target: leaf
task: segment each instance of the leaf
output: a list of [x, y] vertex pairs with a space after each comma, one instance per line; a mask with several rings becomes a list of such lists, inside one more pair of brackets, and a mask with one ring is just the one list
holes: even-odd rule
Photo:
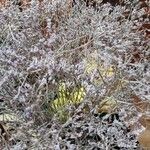
[[137, 96], [138, 95], [133, 94], [132, 96], [131, 94], [131, 98], [133, 103], [137, 110], [137, 111], [142, 112], [149, 111], [150, 109], [150, 103], [145, 101], [144, 101]]
[[13, 114], [4, 113], [2, 114], [0, 114], [0, 122], [15, 122], [22, 121], [22, 119], [18, 116], [12, 113]]
[[109, 113], [114, 110], [117, 106], [117, 101], [111, 97], [109, 97], [105, 99], [99, 103], [98, 109], [98, 113], [106, 112]]
[[102, 64], [99, 64], [96, 59], [91, 57], [92, 58], [87, 58], [86, 61], [85, 74], [90, 75], [90, 77], [93, 73], [93, 72], [97, 71], [98, 73], [98, 78], [96, 77], [94, 77], [94, 81], [93, 79], [94, 84], [98, 85], [102, 83], [102, 81], [104, 81], [106, 79], [111, 77], [115, 75], [115, 71], [113, 67], [114, 66], [107, 66], [107, 67]]
[[0, 122], [0, 137], [2, 137], [6, 140], [8, 140], [9, 135], [8, 134], [4, 126], [4, 124], [3, 126]]
[[84, 97], [86, 94], [85, 89], [81, 86], [73, 87], [73, 89], [71, 90], [68, 89], [68, 87], [66, 87], [65, 83], [61, 83], [58, 88], [58, 97], [52, 101], [50, 105], [52, 109], [57, 115], [60, 120], [63, 120], [63, 122], [68, 119], [68, 116], [69, 114], [67, 110], [67, 106], [72, 105], [76, 106], [77, 105], [81, 103], [84, 99]]

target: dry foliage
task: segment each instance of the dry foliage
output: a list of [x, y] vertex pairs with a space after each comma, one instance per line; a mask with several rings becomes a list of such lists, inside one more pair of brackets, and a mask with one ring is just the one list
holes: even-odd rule
[[[141, 130], [141, 125], [146, 126], [145, 117], [150, 112], [149, 59], [150, 55], [149, 48], [149, 31], [150, 27], [149, 22], [149, 2], [144, 0], [140, 1], [111, 1], [103, 0], [105, 1], [65, 0], [41, 0], [37, 1], [33, 0], [29, 1], [24, 0], [17, 3], [10, 1], [0, 1], [0, 70], [0, 116], [5, 115], [7, 119], [0, 120], [0, 141], [2, 146], [0, 148], [5, 150], [10, 149], [50, 149], [54, 150], [67, 149], [86, 149], [90, 150], [101, 149], [116, 149], [127, 150], [140, 149], [137, 140], [137, 136]], [[70, 101], [69, 93], [77, 93], [79, 84], [84, 89], [85, 97], [77, 104], [67, 103], [65, 106], [65, 101]], [[52, 104], [58, 104], [56, 100], [63, 102], [64, 111], [51, 112]], [[60, 83], [65, 83], [67, 88], [60, 95], [59, 90]], [[64, 118], [60, 121], [58, 116]]]

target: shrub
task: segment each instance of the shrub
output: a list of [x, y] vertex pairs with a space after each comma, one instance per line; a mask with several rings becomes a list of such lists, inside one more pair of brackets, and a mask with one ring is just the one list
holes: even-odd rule
[[[7, 141], [3, 142], [2, 149], [27, 149], [68, 149], [96, 149], [110, 149], [116, 146], [122, 149], [129, 149], [138, 148], [136, 138], [138, 131], [135, 126], [133, 130], [136, 134], [131, 131], [126, 132], [132, 122], [127, 121], [125, 117], [132, 115], [133, 122], [136, 122], [137, 112], [132, 103], [130, 95], [134, 93], [145, 100], [149, 99], [148, 67], [149, 69], [148, 59], [149, 53], [148, 49], [149, 41], [147, 26], [147, 9], [140, 8], [140, 3], [127, 1], [123, 7], [119, 5], [115, 7], [108, 3], [104, 4], [100, 4], [96, 10], [92, 7], [87, 7], [85, 3], [77, 0], [72, 8], [72, 1], [67, 0], [63, 1], [59, 0], [53, 1], [45, 0], [41, 2], [32, 0], [29, 5], [25, 7], [20, 11], [20, 6], [11, 3], [6, 7], [2, 7], [0, 11], [0, 81], [0, 95], [2, 106], [0, 109], [0, 113], [4, 113], [9, 110], [24, 120], [23, 122], [7, 122], [6, 126], [10, 125], [14, 130], [8, 131], [11, 136]], [[62, 110], [63, 104], [61, 110], [65, 119], [64, 125], [58, 120], [55, 114], [60, 114], [57, 110], [54, 114], [49, 111], [52, 103], [56, 105], [60, 101], [61, 93], [59, 94], [60, 83], [64, 83], [69, 91], [69, 100], [67, 105], [67, 113]], [[117, 100], [117, 108], [113, 110], [112, 114], [97, 113], [96, 111], [100, 103], [107, 98], [111, 98]], [[78, 99], [78, 106], [71, 105], [74, 101], [71, 95], [76, 95], [76, 90], [79, 90], [77, 95], [79, 96], [84, 87], [86, 94], [83, 99]], [[109, 122], [109, 116], [115, 113], [120, 117], [119, 121], [114, 120]], [[108, 120], [103, 124], [100, 119], [96, 119], [94, 115], [103, 116], [102, 120]], [[118, 138], [109, 136], [116, 131]], [[113, 131], [105, 133], [108, 125]], [[66, 91], [64, 98], [66, 101], [68, 95], [68, 91]], [[130, 141], [131, 135], [136, 136]], [[73, 132], [80, 128], [80, 132]], [[82, 86], [77, 88], [77, 84]], [[118, 144], [120, 140], [123, 144]], [[64, 136], [61, 135], [65, 130]], [[59, 96], [55, 97], [57, 92]]]

